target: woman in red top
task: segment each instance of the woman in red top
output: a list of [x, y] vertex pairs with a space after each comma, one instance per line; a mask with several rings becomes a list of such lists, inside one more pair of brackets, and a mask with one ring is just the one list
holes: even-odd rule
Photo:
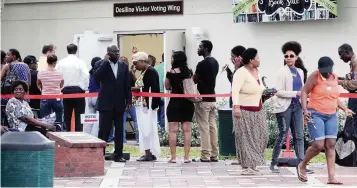
[[[321, 152], [325, 148], [328, 172], [328, 184], [343, 184], [335, 179], [335, 146], [338, 129], [338, 120], [336, 110], [338, 108], [342, 109], [348, 117], [354, 114], [350, 109], [343, 105], [339, 99], [339, 94], [338, 77], [333, 72], [333, 66], [334, 64], [331, 58], [327, 57], [322, 57], [318, 62], [318, 70], [312, 73], [309, 77], [302, 91], [301, 98], [305, 118], [308, 122], [308, 127], [310, 136], [313, 142], [306, 152], [305, 158], [297, 167], [298, 177], [300, 181], [307, 182], [306, 167], [310, 160]], [[309, 104], [307, 105], [307, 95], [310, 94]]]

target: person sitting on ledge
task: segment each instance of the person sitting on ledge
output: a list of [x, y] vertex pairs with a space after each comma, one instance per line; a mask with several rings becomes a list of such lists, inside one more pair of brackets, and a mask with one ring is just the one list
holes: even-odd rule
[[47, 130], [56, 131], [56, 126], [44, 123], [34, 118], [34, 115], [28, 103], [24, 100], [25, 93], [28, 93], [29, 86], [23, 81], [19, 80], [14, 82], [13, 82], [12, 86], [12, 90], [11, 90], [14, 95], [14, 97], [9, 100], [6, 106], [6, 113], [8, 120], [10, 128], [14, 128], [20, 131], [38, 131], [46, 136]]

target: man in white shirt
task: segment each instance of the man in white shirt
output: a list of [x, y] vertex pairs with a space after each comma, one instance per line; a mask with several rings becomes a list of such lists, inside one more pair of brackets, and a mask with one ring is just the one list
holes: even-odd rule
[[[85, 93], [88, 87], [89, 83], [89, 72], [83, 60], [79, 59], [76, 55], [78, 48], [75, 44], [68, 44], [67, 49], [69, 56], [59, 61], [55, 68], [59, 71], [62, 72], [63, 76], [64, 83], [64, 87], [61, 92], [64, 94]], [[73, 109], [75, 113], [75, 132], [83, 131], [83, 126], [80, 120], [80, 115], [85, 113], [85, 98], [63, 99], [64, 111], [64, 121], [66, 125], [68, 131], [70, 131], [70, 127], [72, 115]]]
[[46, 70], [47, 68], [47, 56], [48, 56], [52, 55], [56, 53], [56, 47], [52, 44], [47, 44], [43, 46], [42, 50], [42, 54], [39, 58], [37, 70], [39, 71]]

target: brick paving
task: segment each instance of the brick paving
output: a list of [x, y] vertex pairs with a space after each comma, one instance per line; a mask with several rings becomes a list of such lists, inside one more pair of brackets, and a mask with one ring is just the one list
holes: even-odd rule
[[[327, 177], [327, 172], [326, 165], [320, 164], [313, 164], [309, 167], [314, 170], [314, 174], [308, 176], [309, 182], [304, 184], [297, 179], [294, 168], [281, 168], [281, 174], [272, 174], [267, 166], [260, 167], [261, 175], [251, 176], [244, 176], [240, 174], [242, 170], [240, 166], [233, 166], [229, 164], [233, 161], [221, 161], [217, 163], [194, 163], [186, 164], [179, 162], [175, 164], [169, 164], [163, 159], [156, 162], [137, 162], [133, 160], [126, 163], [115, 163], [110, 161], [106, 161], [106, 172], [105, 176], [86, 178], [55, 178], [54, 187], [58, 188], [71, 187], [333, 187], [326, 185]], [[347, 168], [336, 166], [337, 179], [344, 181], [344, 185], [338, 187], [357, 187], [357, 168]]]

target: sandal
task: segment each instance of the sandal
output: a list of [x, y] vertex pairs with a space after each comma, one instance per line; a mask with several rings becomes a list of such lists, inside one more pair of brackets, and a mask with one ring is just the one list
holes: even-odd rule
[[260, 171], [256, 166], [255, 168], [250, 168], [254, 171], [260, 173]]
[[184, 160], [184, 164], [185, 163], [188, 164], [186, 163], [191, 163], [191, 160], [187, 159], [188, 160]]
[[170, 163], [176, 163], [176, 160], [171, 159], [167, 162]]
[[343, 183], [335, 179], [331, 180], [328, 180], [327, 184], [332, 185], [343, 185]]
[[244, 168], [241, 174], [242, 175], [248, 176], [251, 175], [256, 175], [257, 172], [249, 168], [246, 168], [245, 170]]
[[298, 179], [302, 182], [307, 182], [308, 180], [306, 175], [301, 174], [300, 164], [296, 167], [297, 171]]

